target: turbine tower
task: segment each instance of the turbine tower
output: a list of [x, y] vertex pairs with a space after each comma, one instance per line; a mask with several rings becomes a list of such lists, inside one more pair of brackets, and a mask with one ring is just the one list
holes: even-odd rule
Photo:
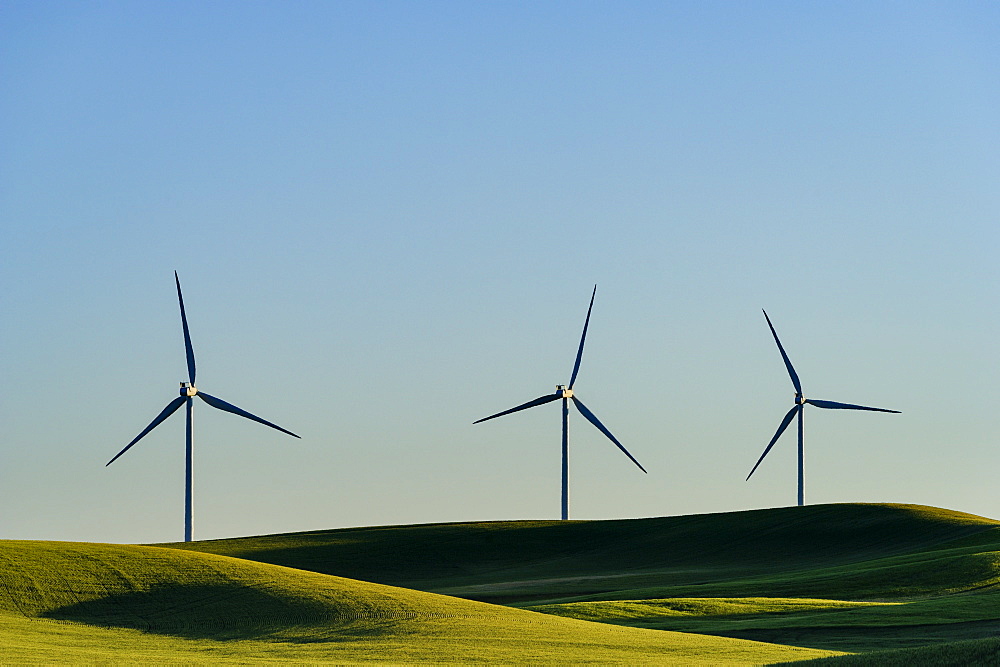
[[241, 416], [265, 425], [297, 438], [300, 436], [241, 409], [227, 402], [198, 390], [195, 385], [196, 365], [189, 332], [179, 278], [175, 270], [175, 278], [185, 344], [189, 381], [180, 383], [180, 395], [168, 404], [154, 420], [137, 436], [105, 465], [109, 466], [158, 425], [169, 417], [182, 405], [186, 405], [186, 466], [185, 489], [185, 542], [192, 541], [193, 499], [193, 399], [196, 395], [212, 407]]
[[557, 384], [555, 393], [545, 395], [523, 404], [476, 421], [478, 423], [561, 399], [562, 403], [562, 478], [561, 517], [563, 521], [569, 519], [568, 462], [568, 452], [569, 436], [568, 429], [569, 401], [571, 400], [580, 413], [608, 438], [643, 472], [647, 472], [615, 437], [583, 403], [574, 393], [573, 388], [579, 371], [596, 290], [595, 285], [590, 302], [574, 366], [568, 386]]
[[838, 409], [872, 411], [900, 414], [900, 411], [856, 405], [816, 399], [808, 399], [804, 397], [800, 381], [786, 353], [766, 312], [762, 310], [781, 355], [795, 390], [795, 404], [784, 417], [776, 432], [746, 479], [750, 478], [795, 416], [797, 415], [798, 437], [798, 506], [804, 506], [804, 458], [803, 435], [803, 418], [804, 408], [807, 404], [826, 409]]

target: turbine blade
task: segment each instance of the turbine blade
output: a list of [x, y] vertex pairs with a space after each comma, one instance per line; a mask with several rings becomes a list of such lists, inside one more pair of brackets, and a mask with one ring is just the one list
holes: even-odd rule
[[797, 393], [801, 394], [802, 390], [800, 382], [798, 377], [786, 353], [766, 312], [767, 311], [763, 311], [772, 334], [781, 354], [787, 370]]
[[584, 345], [592, 309], [597, 286], [595, 284], [587, 314], [573, 370], [568, 387], [569, 389], [573, 388], [581, 363]]
[[233, 405], [220, 399], [200, 391], [196, 394], [212, 407], [238, 415], [265, 425], [297, 438], [301, 437], [275, 424], [260, 418]]
[[182, 321], [183, 330], [186, 352], [187, 363], [190, 383], [194, 386], [196, 371], [195, 358], [189, 332], [179, 278], [175, 270], [175, 279]]
[[186, 401], [186, 397], [182, 396], [178, 396], [166, 406], [156, 418], [137, 436], [107, 463], [106, 467], [112, 463], [147, 434], [177, 410]]
[[512, 413], [547, 403], [563, 398], [560, 392], [546, 395], [510, 409], [492, 415], [473, 422], [475, 424], [489, 420]]
[[572, 400], [581, 414], [612, 441], [629, 459], [645, 473], [647, 472], [643, 467], [626, 449], [604, 425], [599, 420], [576, 396], [572, 396]]
[[784, 417], [777, 430], [761, 456], [746, 479], [749, 479], [775, 444], [778, 439], [790, 424], [796, 413], [802, 407], [796, 404]]
[[900, 414], [900, 411], [856, 405], [816, 399], [806, 399], [806, 403], [813, 405], [820, 408], [831, 409], [844, 409], [855, 410], [874, 411]]

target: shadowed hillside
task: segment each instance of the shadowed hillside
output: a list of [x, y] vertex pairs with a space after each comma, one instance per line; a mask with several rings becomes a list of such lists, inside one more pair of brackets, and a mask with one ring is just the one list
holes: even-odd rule
[[868, 654], [847, 655], [781, 664], [817, 667], [911, 667], [923, 665], [938, 667], [965, 667], [969, 665], [1000, 665], [1000, 638], [983, 639], [943, 643], [919, 648], [879, 651]]
[[532, 609], [559, 616], [626, 626], [718, 635], [854, 652], [910, 647], [994, 636], [1000, 620], [1000, 522], [937, 508], [904, 505], [842, 504], [678, 517], [613, 521], [468, 523], [350, 529], [201, 542], [174, 547], [214, 552]]
[[[325, 573], [508, 604], [560, 599], [611, 599], [625, 592], [654, 591], [686, 596], [782, 596], [841, 597], [842, 587], [835, 572], [826, 578], [821, 570], [911, 554], [924, 554], [968, 538], [1000, 541], [1000, 523], [982, 517], [922, 506], [862, 504], [839, 504], [635, 520], [465, 523], [347, 529], [164, 545], [243, 558]], [[857, 583], [865, 597], [912, 594], [929, 584], [911, 578], [903, 560], [900, 568], [870, 574], [868, 584]], [[968, 568], [929, 585], [932, 589], [972, 587], [993, 575], [989, 566]]]

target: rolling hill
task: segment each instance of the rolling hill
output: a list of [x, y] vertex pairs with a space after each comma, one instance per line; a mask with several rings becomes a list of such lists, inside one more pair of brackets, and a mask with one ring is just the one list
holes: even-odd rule
[[974, 555], [980, 546], [1000, 543], [1000, 522], [968, 514], [920, 506], [860, 504], [839, 504], [646, 519], [591, 521], [528, 521], [434, 524], [331, 530], [165, 545], [389, 584], [506, 604], [622, 598], [635, 592], [722, 596], [810, 596], [842, 599], [844, 575], [853, 575], [849, 596], [888, 597], [965, 590], [992, 576], [988, 560], [971, 556], [959, 572], [940, 573], [936, 580], [913, 576], [906, 564], [921, 563], [943, 548], [969, 548]]
[[779, 663], [822, 658], [835, 664], [1000, 664], [1000, 522], [957, 512], [913, 505], [845, 504], [634, 520], [489, 522], [357, 528], [153, 546], [0, 541], [0, 662], [421, 662]]
[[3, 663], [110, 662], [170, 663], [323, 662], [349, 663], [480, 662], [531, 663], [578, 662], [661, 663], [667, 660], [689, 664], [758, 663], [831, 655], [821, 651], [724, 638], [616, 627], [216, 555], [154, 547], [78, 543], [0, 541], [0, 659]]
[[[911, 647], [994, 636], [1000, 620], [1000, 522], [959, 512], [913, 505], [841, 504], [635, 520], [467, 523], [347, 529], [170, 545], [175, 548], [192, 549], [473, 599], [533, 609], [555, 615], [634, 627], [676, 630], [854, 652]], [[843, 602], [894, 603], [848, 605]]]

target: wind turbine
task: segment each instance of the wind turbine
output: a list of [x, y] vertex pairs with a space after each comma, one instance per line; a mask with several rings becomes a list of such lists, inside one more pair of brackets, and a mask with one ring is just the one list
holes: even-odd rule
[[238, 415], [273, 428], [297, 438], [300, 436], [241, 409], [227, 402], [198, 390], [195, 385], [196, 365], [178, 276], [175, 270], [175, 279], [182, 323], [186, 352], [189, 382], [180, 382], [180, 395], [171, 401], [147, 427], [105, 465], [109, 466], [146, 435], [171, 415], [182, 405], [186, 404], [186, 457], [185, 502], [185, 542], [192, 541], [193, 491], [193, 397], [198, 396], [212, 407]]
[[803, 436], [803, 418], [804, 408], [806, 404], [826, 409], [840, 409], [900, 413], [900, 411], [849, 404], [823, 400], [804, 398], [800, 381], [784, 349], [766, 312], [762, 310], [781, 355], [795, 390], [795, 404], [783, 418], [776, 432], [746, 479], [749, 479], [797, 414], [798, 438], [798, 506], [804, 506], [804, 459]]
[[569, 403], [571, 399], [579, 412], [618, 447], [643, 473], [647, 472], [604, 425], [599, 420], [574, 394], [573, 387], [579, 371], [590, 317], [596, 291], [595, 284], [569, 385], [557, 385], [555, 393], [545, 395], [513, 408], [492, 415], [474, 422], [479, 423], [550, 402], [562, 399], [562, 481], [561, 520], [567, 520], [569, 512], [568, 479], [568, 427]]

